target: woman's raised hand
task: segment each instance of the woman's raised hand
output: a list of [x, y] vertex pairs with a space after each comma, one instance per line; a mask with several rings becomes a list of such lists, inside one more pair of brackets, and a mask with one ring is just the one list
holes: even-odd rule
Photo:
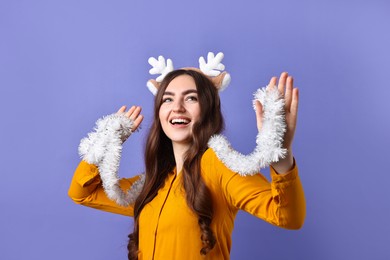
[[[296, 128], [298, 108], [299, 99], [299, 95], [298, 88], [294, 88], [293, 81], [293, 77], [289, 76], [287, 72], [283, 72], [279, 79], [276, 77], [272, 77], [269, 83], [270, 88], [277, 87], [279, 91], [283, 97], [285, 102], [285, 112], [286, 132], [284, 136], [284, 140], [283, 145], [287, 150], [287, 154], [285, 158], [281, 159], [277, 162], [271, 164], [277, 173], [285, 173], [293, 168], [294, 162], [292, 150], [292, 145]], [[258, 101], [255, 102], [256, 110], [257, 125], [259, 132], [262, 126], [263, 111], [261, 103]]]
[[[299, 97], [299, 93], [298, 88], [294, 87], [294, 81], [292, 76], [289, 76], [287, 72], [283, 72], [279, 78], [278, 87], [279, 92], [284, 96], [285, 102], [285, 112], [286, 128], [286, 132], [284, 138], [284, 147], [291, 150], [296, 128], [297, 120], [298, 109]], [[276, 76], [270, 80], [270, 86], [276, 86], [277, 80]]]
[[[293, 77], [289, 76], [287, 72], [283, 72], [280, 76], [280, 78], [272, 77], [270, 81], [268, 86], [272, 88], [277, 87], [279, 91], [284, 98], [285, 104], [285, 111], [286, 131], [283, 144], [284, 148], [291, 150], [296, 127], [297, 119], [298, 107], [299, 95], [298, 88], [294, 88]], [[256, 109], [257, 127], [260, 132], [262, 125], [263, 112], [261, 103], [258, 101], [256, 101], [255, 105]]]
[[132, 132], [135, 132], [138, 128], [142, 121], [144, 117], [140, 114], [142, 109], [140, 106], [132, 106], [126, 113], [126, 106], [122, 106], [117, 112], [116, 114], [123, 114], [128, 118], [132, 120], [133, 120], [134, 123], [132, 128]]

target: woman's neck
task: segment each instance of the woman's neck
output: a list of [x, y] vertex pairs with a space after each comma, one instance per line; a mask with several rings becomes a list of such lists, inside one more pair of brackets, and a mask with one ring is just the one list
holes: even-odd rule
[[175, 143], [173, 141], [172, 145], [175, 159], [176, 165], [176, 170], [177, 174], [179, 174], [183, 167], [184, 160], [184, 156], [187, 151], [189, 148], [189, 144], [185, 144]]

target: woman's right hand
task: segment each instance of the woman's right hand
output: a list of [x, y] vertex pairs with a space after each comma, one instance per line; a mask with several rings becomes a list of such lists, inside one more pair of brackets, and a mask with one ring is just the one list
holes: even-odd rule
[[140, 113], [142, 109], [140, 106], [132, 106], [126, 113], [126, 108], [128, 108], [124, 105], [118, 110], [116, 114], [123, 114], [128, 118], [132, 120], [133, 120], [134, 123], [132, 128], [131, 131], [134, 132], [136, 131], [143, 120], [144, 117]]

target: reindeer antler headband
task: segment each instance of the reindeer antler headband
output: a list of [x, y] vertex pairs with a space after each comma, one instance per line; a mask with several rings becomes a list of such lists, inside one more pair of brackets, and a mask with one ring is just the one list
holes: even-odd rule
[[[199, 59], [199, 68], [188, 67], [183, 69], [195, 70], [207, 76], [214, 84], [216, 88], [220, 91], [224, 90], [227, 87], [231, 80], [230, 74], [224, 71], [225, 67], [221, 62], [224, 56], [223, 52], [219, 52], [216, 56], [213, 52], [209, 52], [207, 58], [207, 63], [202, 55]], [[151, 57], [148, 60], [149, 63], [153, 68], [148, 72], [153, 75], [158, 74], [162, 74], [155, 79], [151, 79], [147, 82], [147, 86], [152, 93], [156, 95], [158, 89], [165, 76], [170, 72], [174, 70], [173, 63], [171, 59], [165, 60], [164, 56], [159, 56], [158, 59]]]

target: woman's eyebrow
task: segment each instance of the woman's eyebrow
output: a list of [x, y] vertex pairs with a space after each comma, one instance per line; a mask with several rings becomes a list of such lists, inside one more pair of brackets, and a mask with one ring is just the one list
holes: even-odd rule
[[165, 95], [169, 95], [174, 96], [174, 94], [175, 93], [166, 91], [162, 94]]
[[[186, 90], [181, 93], [182, 95], [186, 95], [192, 93], [196, 93], [196, 94], [198, 93], [196, 89], [188, 89], [190, 90]], [[163, 95], [166, 95], [175, 96], [175, 93], [169, 91], [165, 91]]]
[[195, 89], [190, 89], [188, 90], [187, 90], [183, 92], [182, 91], [182, 95], [186, 95], [192, 93], [196, 93], [197, 95], [197, 90]]

